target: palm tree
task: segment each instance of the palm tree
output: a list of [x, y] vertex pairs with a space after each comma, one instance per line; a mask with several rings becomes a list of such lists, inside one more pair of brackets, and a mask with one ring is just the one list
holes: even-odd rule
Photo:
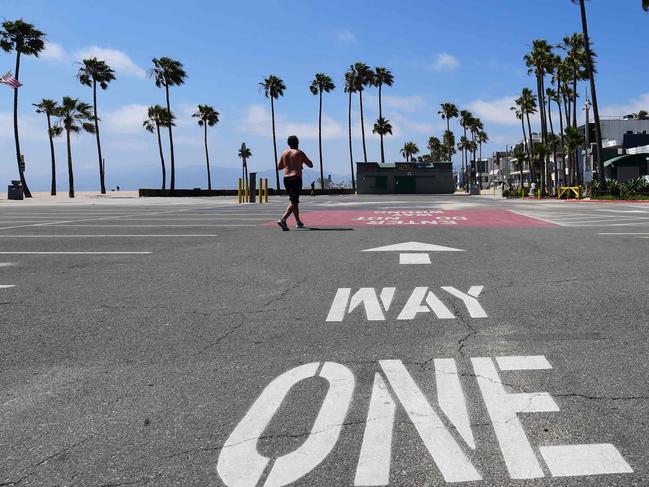
[[429, 138], [427, 146], [430, 152], [430, 159], [434, 162], [438, 162], [442, 160], [442, 158], [449, 154], [445, 150], [447, 149], [439, 138], [433, 136]]
[[642, 0], [642, 7], [645, 11], [649, 11], [649, 0]]
[[606, 190], [606, 178], [604, 174], [604, 162], [602, 159], [602, 126], [599, 119], [599, 106], [597, 102], [597, 88], [595, 84], [595, 72], [593, 68], [593, 54], [590, 48], [590, 39], [588, 36], [588, 21], [586, 18], [586, 5], [584, 0], [572, 0], [573, 4], [579, 2], [579, 8], [581, 12], [581, 27], [583, 36], [584, 48], [586, 55], [586, 68], [590, 85], [590, 96], [592, 97], [593, 109], [593, 116], [595, 119], [595, 155], [597, 158], [597, 174], [600, 186], [604, 190]]
[[248, 158], [252, 157], [252, 153], [250, 149], [243, 142], [238, 152], [238, 157], [242, 158], [242, 170], [244, 184], [248, 177], [247, 162]]
[[526, 118], [528, 132], [529, 142], [527, 142], [527, 147], [530, 164], [530, 175], [533, 182], [536, 176], [533, 163], [534, 149], [533, 134], [531, 128], [530, 115], [536, 113], [537, 109], [536, 97], [529, 88], [523, 88], [521, 95], [516, 101], [516, 105], [520, 108], [521, 114]]
[[274, 100], [275, 100], [283, 95], [286, 88], [284, 81], [278, 77], [271, 74], [258, 84], [264, 92], [265, 97], [270, 99], [272, 120], [272, 131], [274, 151], [277, 193], [279, 193], [281, 189], [280, 184], [278, 164], [277, 147], [276, 138]]
[[78, 72], [77, 77], [82, 85], [92, 87], [93, 91], [93, 103], [95, 130], [96, 140], [97, 144], [101, 194], [106, 194], [105, 181], [105, 172], [104, 161], [102, 155], [99, 128], [99, 118], [97, 108], [97, 84], [103, 90], [107, 89], [110, 82], [115, 80], [114, 70], [107, 64], [93, 56], [93, 58], [85, 59], [81, 62], [81, 66]]
[[552, 149], [554, 168], [554, 190], [555, 194], [558, 187], [558, 173], [557, 150], [557, 144], [558, 138], [555, 133], [554, 130], [552, 115], [552, 102], [558, 99], [558, 93], [554, 89], [550, 87], [546, 89], [547, 109], [548, 118], [550, 130], [550, 135], [548, 138], [548, 144], [549, 142]]
[[[388, 135], [392, 135], [392, 126], [389, 121], [382, 117], [379, 117], [375, 123], [373, 127], [373, 133], [379, 134], [383, 141], [383, 136]], [[381, 143], [381, 162], [383, 163], [385, 162], [384, 151], [383, 143]]]
[[32, 105], [36, 107], [36, 113], [44, 113], [47, 119], [49, 143], [50, 143], [51, 163], [51, 195], [56, 195], [56, 166], [55, 153], [53, 139], [55, 137], [61, 135], [62, 131], [59, 127], [53, 127], [51, 121], [51, 117], [55, 116], [59, 107], [56, 101], [49, 99], [43, 99], [38, 103]]
[[477, 178], [479, 170], [479, 161], [476, 160], [476, 154], [478, 149], [477, 138], [477, 134], [485, 128], [479, 118], [472, 118], [470, 122], [469, 129], [471, 133], [472, 138], [470, 146], [473, 154], [473, 162], [475, 166], [474, 179], [474, 183], [477, 183]]
[[356, 73], [352, 66], [345, 74], [345, 86], [344, 90], [348, 95], [348, 124], [349, 146], [350, 159], [351, 173], [352, 189], [355, 190], [355, 177], [352, 141], [352, 94], [357, 91]]
[[579, 2], [581, 15], [583, 39], [583, 45], [585, 53], [586, 65], [587, 72], [590, 84], [594, 118], [596, 142], [595, 150], [596, 154], [598, 170], [598, 177], [601, 189], [606, 190], [606, 180], [604, 170], [604, 162], [602, 158], [602, 135], [595, 79], [595, 74], [593, 66], [593, 54], [591, 51], [585, 5], [585, 0], [572, 0], [573, 4]]
[[[21, 55], [32, 56], [38, 57], [40, 53], [44, 50], [44, 42], [45, 34], [39, 30], [33, 25], [20, 19], [13, 21], [4, 21], [0, 30], [0, 48], [6, 52], [16, 51], [16, 59], [14, 77], [19, 81]], [[14, 88], [13, 112], [14, 120], [14, 133], [17, 163], [19, 172], [19, 176], [22, 184], [25, 197], [31, 197], [31, 193], [27, 185], [23, 169], [20, 145], [18, 125], [18, 88]]]
[[523, 193], [523, 173], [525, 162], [529, 161], [529, 156], [524, 149], [520, 146], [516, 146], [512, 154], [516, 161], [514, 164], [518, 166], [520, 173], [520, 182], [519, 180], [520, 185], [521, 193]]
[[71, 140], [71, 133], [78, 133], [82, 131], [93, 134], [95, 133], [94, 116], [91, 105], [80, 101], [76, 98], [64, 97], [62, 102], [56, 113], [58, 120], [55, 125], [58, 129], [65, 130], [66, 134], [69, 186], [69, 197], [74, 199], [74, 181], [72, 161]]
[[323, 73], [317, 73], [309, 88], [313, 95], [319, 95], [319, 149], [321, 184], [321, 188], [324, 189], [324, 175], [323, 166], [322, 143], [322, 125], [323, 93], [329, 93], [335, 89], [335, 85], [331, 77]]
[[452, 130], [446, 130], [443, 136], [443, 145], [449, 149], [449, 153], [445, 155], [448, 157], [448, 162], [451, 162], [452, 155], [456, 153], [455, 144], [455, 136]]
[[[578, 127], [570, 126], [566, 127], [564, 136], [565, 148], [566, 152], [568, 152], [569, 156], [571, 172], [574, 178], [574, 168], [576, 164], [576, 153], [583, 145], [583, 140], [577, 128]], [[574, 180], [570, 182], [574, 185]]]
[[374, 85], [374, 72], [366, 63], [358, 62], [351, 67], [355, 73], [356, 91], [359, 95], [361, 126], [362, 139], [363, 147], [364, 161], [367, 162], [367, 157], [365, 137], [363, 101], [363, 92], [365, 87]]
[[[458, 113], [460, 118], [459, 123], [463, 128], [464, 133], [463, 135], [464, 139], [467, 139], [467, 130], [470, 124], [473, 117], [472, 113], [466, 110], [462, 110]], [[462, 164], [461, 168], [463, 176], [463, 183], [468, 191], [468, 181], [466, 177], [466, 173], [468, 164], [467, 155], [468, 144], [464, 143], [462, 146]]]
[[209, 162], [208, 139], [207, 135], [208, 133], [208, 127], [211, 127], [219, 123], [219, 112], [215, 110], [212, 106], [206, 105], [198, 105], [197, 110], [191, 117], [197, 118], [198, 126], [204, 128], [204, 143], [206, 160], [208, 183], [208, 190], [212, 191], [210, 166]]
[[[169, 113], [172, 114], [170, 103], [169, 87], [174, 86], [178, 86], [184, 84], [187, 75], [181, 62], [167, 57], [152, 58], [153, 67], [149, 72], [149, 76], [154, 79], [156, 87], [164, 87], [166, 98], [166, 107]], [[173, 141], [172, 128], [173, 124], [168, 124], [168, 128], [170, 148], [171, 173], [170, 182], [170, 189], [173, 193], [175, 189], [175, 157]]]
[[[384, 85], [389, 87], [393, 86], [394, 81], [394, 77], [389, 69], [382, 67], [376, 67], [374, 71], [374, 76], [373, 83], [378, 89], [379, 120], [383, 119], [382, 110], [382, 88]], [[379, 132], [380, 138], [380, 142], [382, 162], [384, 162], [384, 147], [383, 134]]]
[[400, 152], [404, 158], [405, 156], [406, 162], [411, 162], [413, 156], [419, 153], [419, 149], [417, 145], [413, 141], [409, 141], [404, 143], [404, 145]]
[[[546, 40], [538, 39], [533, 41], [532, 51], [524, 56], [524, 60], [528, 69], [528, 74], [535, 74], [537, 85], [537, 95], [539, 103], [539, 109], [541, 132], [541, 140], [542, 144], [547, 144], [547, 118], [545, 102], [545, 75], [551, 71], [554, 58], [552, 48]], [[541, 193], [545, 195], [548, 162], [545, 158], [543, 161], [543, 169], [541, 181]]]
[[161, 163], [162, 175], [162, 190], [165, 190], [166, 186], [166, 170], [163, 150], [160, 129], [162, 127], [167, 127], [170, 125], [174, 125], [174, 116], [165, 108], [159, 105], [149, 106], [148, 110], [147, 119], [143, 122], [143, 126], [148, 132], [157, 134], [157, 138]]
[[[450, 120], [459, 116], [458, 108], [455, 104], [448, 102], [440, 104], [441, 108], [438, 112], [442, 119], [446, 120], [447, 128], [447, 132], [450, 132]], [[453, 148], [454, 144], [447, 144], [448, 152], [448, 161], [452, 163], [452, 158]]]
[[476, 142], [478, 143], [479, 147], [479, 156], [480, 164], [482, 161], [482, 144], [486, 143], [489, 141], [489, 137], [487, 133], [482, 129], [481, 129], [477, 132], [476, 137]]
[[649, 113], [645, 110], [640, 110], [636, 115], [636, 119], [641, 120], [649, 120]]
[[461, 136], [460, 141], [457, 145], [457, 149], [461, 152], [462, 156], [462, 162], [460, 174], [461, 176], [461, 186], [466, 190], [467, 183], [466, 179], [466, 174], [465, 159], [466, 153], [470, 146], [469, 141], [466, 136]]

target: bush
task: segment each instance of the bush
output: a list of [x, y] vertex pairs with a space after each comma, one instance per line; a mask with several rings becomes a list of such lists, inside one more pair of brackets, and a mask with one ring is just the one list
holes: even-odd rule
[[649, 182], [643, 178], [638, 178], [629, 180], [620, 186], [620, 192], [624, 197], [632, 196], [649, 193]]

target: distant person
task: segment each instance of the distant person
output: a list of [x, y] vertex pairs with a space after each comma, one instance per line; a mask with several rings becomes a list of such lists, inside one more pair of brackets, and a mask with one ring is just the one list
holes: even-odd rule
[[117, 184], [116, 189], [119, 193], [120, 189], [119, 184], [118, 186]]
[[276, 223], [281, 227], [284, 232], [289, 230], [286, 220], [292, 213], [296, 221], [296, 227], [300, 229], [304, 227], [299, 215], [299, 198], [302, 188], [302, 167], [305, 163], [309, 168], [313, 168], [313, 163], [299, 147], [299, 140], [297, 136], [291, 135], [287, 141], [289, 148], [282, 153], [277, 169], [284, 170], [284, 185], [289, 196], [290, 202], [282, 218]]
[[315, 192], [315, 182], [314, 180], [311, 184], [311, 196], [314, 197], [315, 197], [316, 193]]

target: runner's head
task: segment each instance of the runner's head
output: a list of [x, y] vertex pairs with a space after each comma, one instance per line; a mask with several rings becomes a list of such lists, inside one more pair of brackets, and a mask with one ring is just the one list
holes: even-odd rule
[[291, 149], [298, 149], [299, 145], [299, 140], [297, 136], [293, 135], [289, 136], [287, 141], [288, 145]]

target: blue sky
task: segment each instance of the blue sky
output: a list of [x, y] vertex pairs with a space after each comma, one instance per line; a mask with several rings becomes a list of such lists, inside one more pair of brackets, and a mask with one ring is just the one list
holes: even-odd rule
[[[288, 91], [277, 103], [277, 124], [281, 148], [288, 133], [296, 133], [315, 162], [317, 158], [317, 99], [307, 90], [315, 72], [324, 72], [333, 77], [338, 89], [325, 98], [325, 172], [344, 175], [349, 172], [346, 101], [342, 88], [344, 70], [355, 60], [390, 68], [395, 76], [395, 87], [385, 89], [384, 112], [396, 129], [385, 145], [387, 160], [399, 160], [398, 150], [406, 140], [414, 140], [423, 150], [430, 135], [441, 136], [444, 126], [437, 113], [439, 103], [451, 101], [481, 117], [492, 142], [483, 149], [487, 155], [518, 139], [519, 126], [508, 109], [512, 99], [524, 86], [535, 87], [534, 80], [527, 75], [522, 59], [536, 37], [558, 43], [565, 34], [580, 30], [579, 9], [568, 0], [548, 0], [539, 3], [514, 0], [417, 0], [360, 2], [293, 0], [239, 1], [114, 1], [109, 2], [25, 0], [4, 2], [0, 16], [9, 19], [22, 17], [47, 33], [48, 49], [39, 59], [25, 58], [21, 68], [21, 140], [27, 163], [27, 178], [34, 191], [49, 189], [49, 153], [44, 117], [35, 114], [31, 104], [45, 97], [58, 99], [67, 94], [90, 102], [91, 92], [74, 78], [78, 59], [92, 55], [105, 59], [117, 70], [117, 80], [98, 96], [108, 187], [156, 187], [160, 172], [155, 137], [140, 128], [147, 105], [164, 102], [163, 92], [145, 75], [153, 57], [168, 56], [182, 60], [189, 75], [186, 84], [172, 90], [172, 107], [178, 118], [177, 139], [177, 187], [206, 186], [202, 134], [190, 116], [197, 103], [214, 105], [221, 114], [221, 123], [209, 131], [215, 187], [229, 186], [239, 164], [237, 149], [244, 140], [253, 152], [250, 168], [261, 171], [273, 168], [269, 107], [257, 84], [271, 72], [283, 78]], [[598, 56], [600, 106], [603, 115], [618, 115], [649, 108], [648, 50], [636, 39], [649, 28], [649, 15], [641, 11], [640, 0], [588, 1], [589, 25]], [[16, 178], [11, 118], [12, 90], [0, 85], [0, 183]], [[83, 134], [73, 140], [77, 189], [90, 190], [98, 188], [96, 148], [93, 136]], [[375, 91], [367, 90], [365, 117], [369, 159], [379, 159], [379, 141], [371, 135], [371, 125], [377, 114]], [[59, 188], [64, 191], [67, 181], [63, 138], [56, 141], [59, 167]], [[362, 159], [358, 115], [354, 113], [355, 159]], [[14, 68], [14, 56], [0, 52], [0, 72]]]

